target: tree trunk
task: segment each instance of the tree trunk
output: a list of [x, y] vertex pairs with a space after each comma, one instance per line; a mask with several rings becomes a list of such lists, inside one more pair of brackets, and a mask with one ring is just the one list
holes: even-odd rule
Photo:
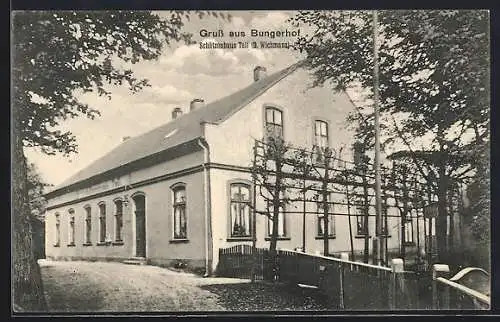
[[438, 261], [445, 263], [446, 259], [446, 255], [447, 251], [446, 245], [447, 234], [447, 178], [445, 172], [445, 167], [442, 161], [439, 168], [438, 191], [438, 214], [436, 220], [436, 235], [437, 243]]
[[12, 136], [13, 140], [12, 163], [12, 211], [11, 215], [12, 229], [12, 281], [13, 303], [24, 312], [46, 311], [46, 305], [43, 293], [40, 270], [35, 258], [32, 236], [32, 230], [30, 216], [30, 210], [28, 201], [27, 180], [27, 169], [19, 127], [20, 122], [15, 122], [19, 119], [14, 107], [13, 112], [14, 122]]
[[328, 181], [327, 167], [325, 170], [325, 182], [324, 180], [322, 185], [323, 211], [323, 225], [324, 227], [323, 232], [324, 256], [329, 256], [329, 233], [330, 235], [329, 228], [329, 208], [330, 206], [328, 202], [327, 179]]
[[367, 263], [369, 262], [369, 211], [368, 190], [366, 174], [363, 174], [363, 189], [364, 217], [364, 262]]

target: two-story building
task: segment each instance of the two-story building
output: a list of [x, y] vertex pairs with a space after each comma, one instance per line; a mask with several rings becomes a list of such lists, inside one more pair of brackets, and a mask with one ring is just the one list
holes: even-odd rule
[[[310, 88], [312, 76], [298, 63], [268, 75], [265, 68], [257, 66], [249, 77], [249, 85], [219, 100], [206, 104], [200, 99], [194, 99], [183, 114], [181, 107], [174, 109], [165, 124], [139, 136], [130, 138], [47, 194], [48, 206], [46, 221], [46, 254], [48, 258], [61, 259], [124, 260], [131, 258], [143, 258], [153, 264], [168, 265], [178, 260], [184, 260], [194, 267], [205, 268], [208, 274], [216, 270], [219, 249], [242, 243], [252, 244], [251, 218], [252, 186], [250, 170], [254, 140], [262, 138], [267, 127], [272, 126], [279, 129], [285, 140], [297, 146], [311, 147], [319, 140], [337, 150], [343, 147], [347, 159], [352, 136], [345, 126], [346, 115], [355, 108], [347, 93], [335, 93], [329, 88], [318, 87]], [[317, 216], [308, 216], [305, 228], [306, 233], [304, 242], [302, 215], [286, 214], [280, 222], [278, 247], [291, 249], [307, 243], [307, 252], [323, 251], [323, 243]], [[349, 220], [343, 215], [331, 219], [330, 252], [350, 251]], [[270, 221], [264, 216], [256, 216], [256, 247], [269, 247]], [[390, 218], [388, 247], [397, 249], [399, 245], [399, 219]], [[355, 235], [353, 244], [357, 253], [363, 252], [364, 238], [359, 235], [359, 224], [356, 219], [350, 223]], [[369, 234], [373, 234], [375, 225], [371, 222]]]

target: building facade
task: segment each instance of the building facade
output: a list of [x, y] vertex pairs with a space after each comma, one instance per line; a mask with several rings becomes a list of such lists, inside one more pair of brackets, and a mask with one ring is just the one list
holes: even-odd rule
[[[206, 104], [200, 99], [194, 99], [185, 114], [180, 108], [172, 111], [171, 121], [142, 135], [125, 140], [122, 144], [47, 194], [48, 206], [46, 221], [46, 257], [54, 259], [119, 260], [142, 257], [152, 264], [170, 265], [178, 261], [186, 261], [190, 266], [203, 268], [208, 274], [217, 270], [218, 250], [238, 244], [252, 244], [251, 215], [253, 189], [250, 171], [252, 161], [254, 140], [262, 138], [270, 128], [295, 146], [308, 148], [321, 143], [344, 153], [341, 157], [348, 160], [353, 136], [345, 125], [346, 115], [355, 108], [347, 94], [322, 87], [309, 88], [312, 78], [308, 71], [298, 63], [268, 76], [265, 68], [257, 67], [249, 86], [215, 102]], [[322, 228], [317, 215], [308, 215], [304, 225], [302, 215], [286, 213], [280, 221], [278, 247], [291, 249], [305, 245], [307, 252], [323, 252]], [[332, 216], [330, 223], [330, 253], [350, 252], [349, 222], [347, 216]], [[269, 247], [270, 222], [265, 216], [256, 215], [256, 247]], [[391, 217], [388, 221], [388, 249], [400, 248], [401, 223], [399, 218]], [[353, 217], [351, 227], [354, 234], [353, 247], [358, 255], [364, 250], [364, 223]], [[423, 232], [423, 227], [416, 227], [416, 222], [408, 227], [408, 241], [415, 238], [416, 231]], [[374, 236], [374, 219], [370, 217], [368, 236]], [[256, 207], [264, 208], [264, 201], [257, 197]]]

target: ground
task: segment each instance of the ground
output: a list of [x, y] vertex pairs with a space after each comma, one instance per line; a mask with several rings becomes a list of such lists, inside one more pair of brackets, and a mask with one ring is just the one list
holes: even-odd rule
[[309, 290], [291, 289], [282, 285], [258, 283], [253, 284], [248, 280], [230, 278], [202, 277], [193, 274], [178, 272], [165, 268], [143, 265], [129, 265], [111, 262], [91, 262], [77, 261], [69, 262], [40, 260], [45, 294], [50, 312], [139, 312], [212, 311], [250, 311], [325, 310], [326, 306]]

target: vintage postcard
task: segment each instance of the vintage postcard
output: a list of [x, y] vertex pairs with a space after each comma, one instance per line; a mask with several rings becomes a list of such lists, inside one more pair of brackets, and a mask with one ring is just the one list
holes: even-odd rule
[[330, 314], [361, 311], [456, 310], [490, 310], [490, 113], [490, 18], [487, 10], [333, 10], [323, 11], [12, 11], [12, 134], [13, 194], [12, 273], [13, 311], [78, 314], [154, 312], [160, 314], [242, 312]]

